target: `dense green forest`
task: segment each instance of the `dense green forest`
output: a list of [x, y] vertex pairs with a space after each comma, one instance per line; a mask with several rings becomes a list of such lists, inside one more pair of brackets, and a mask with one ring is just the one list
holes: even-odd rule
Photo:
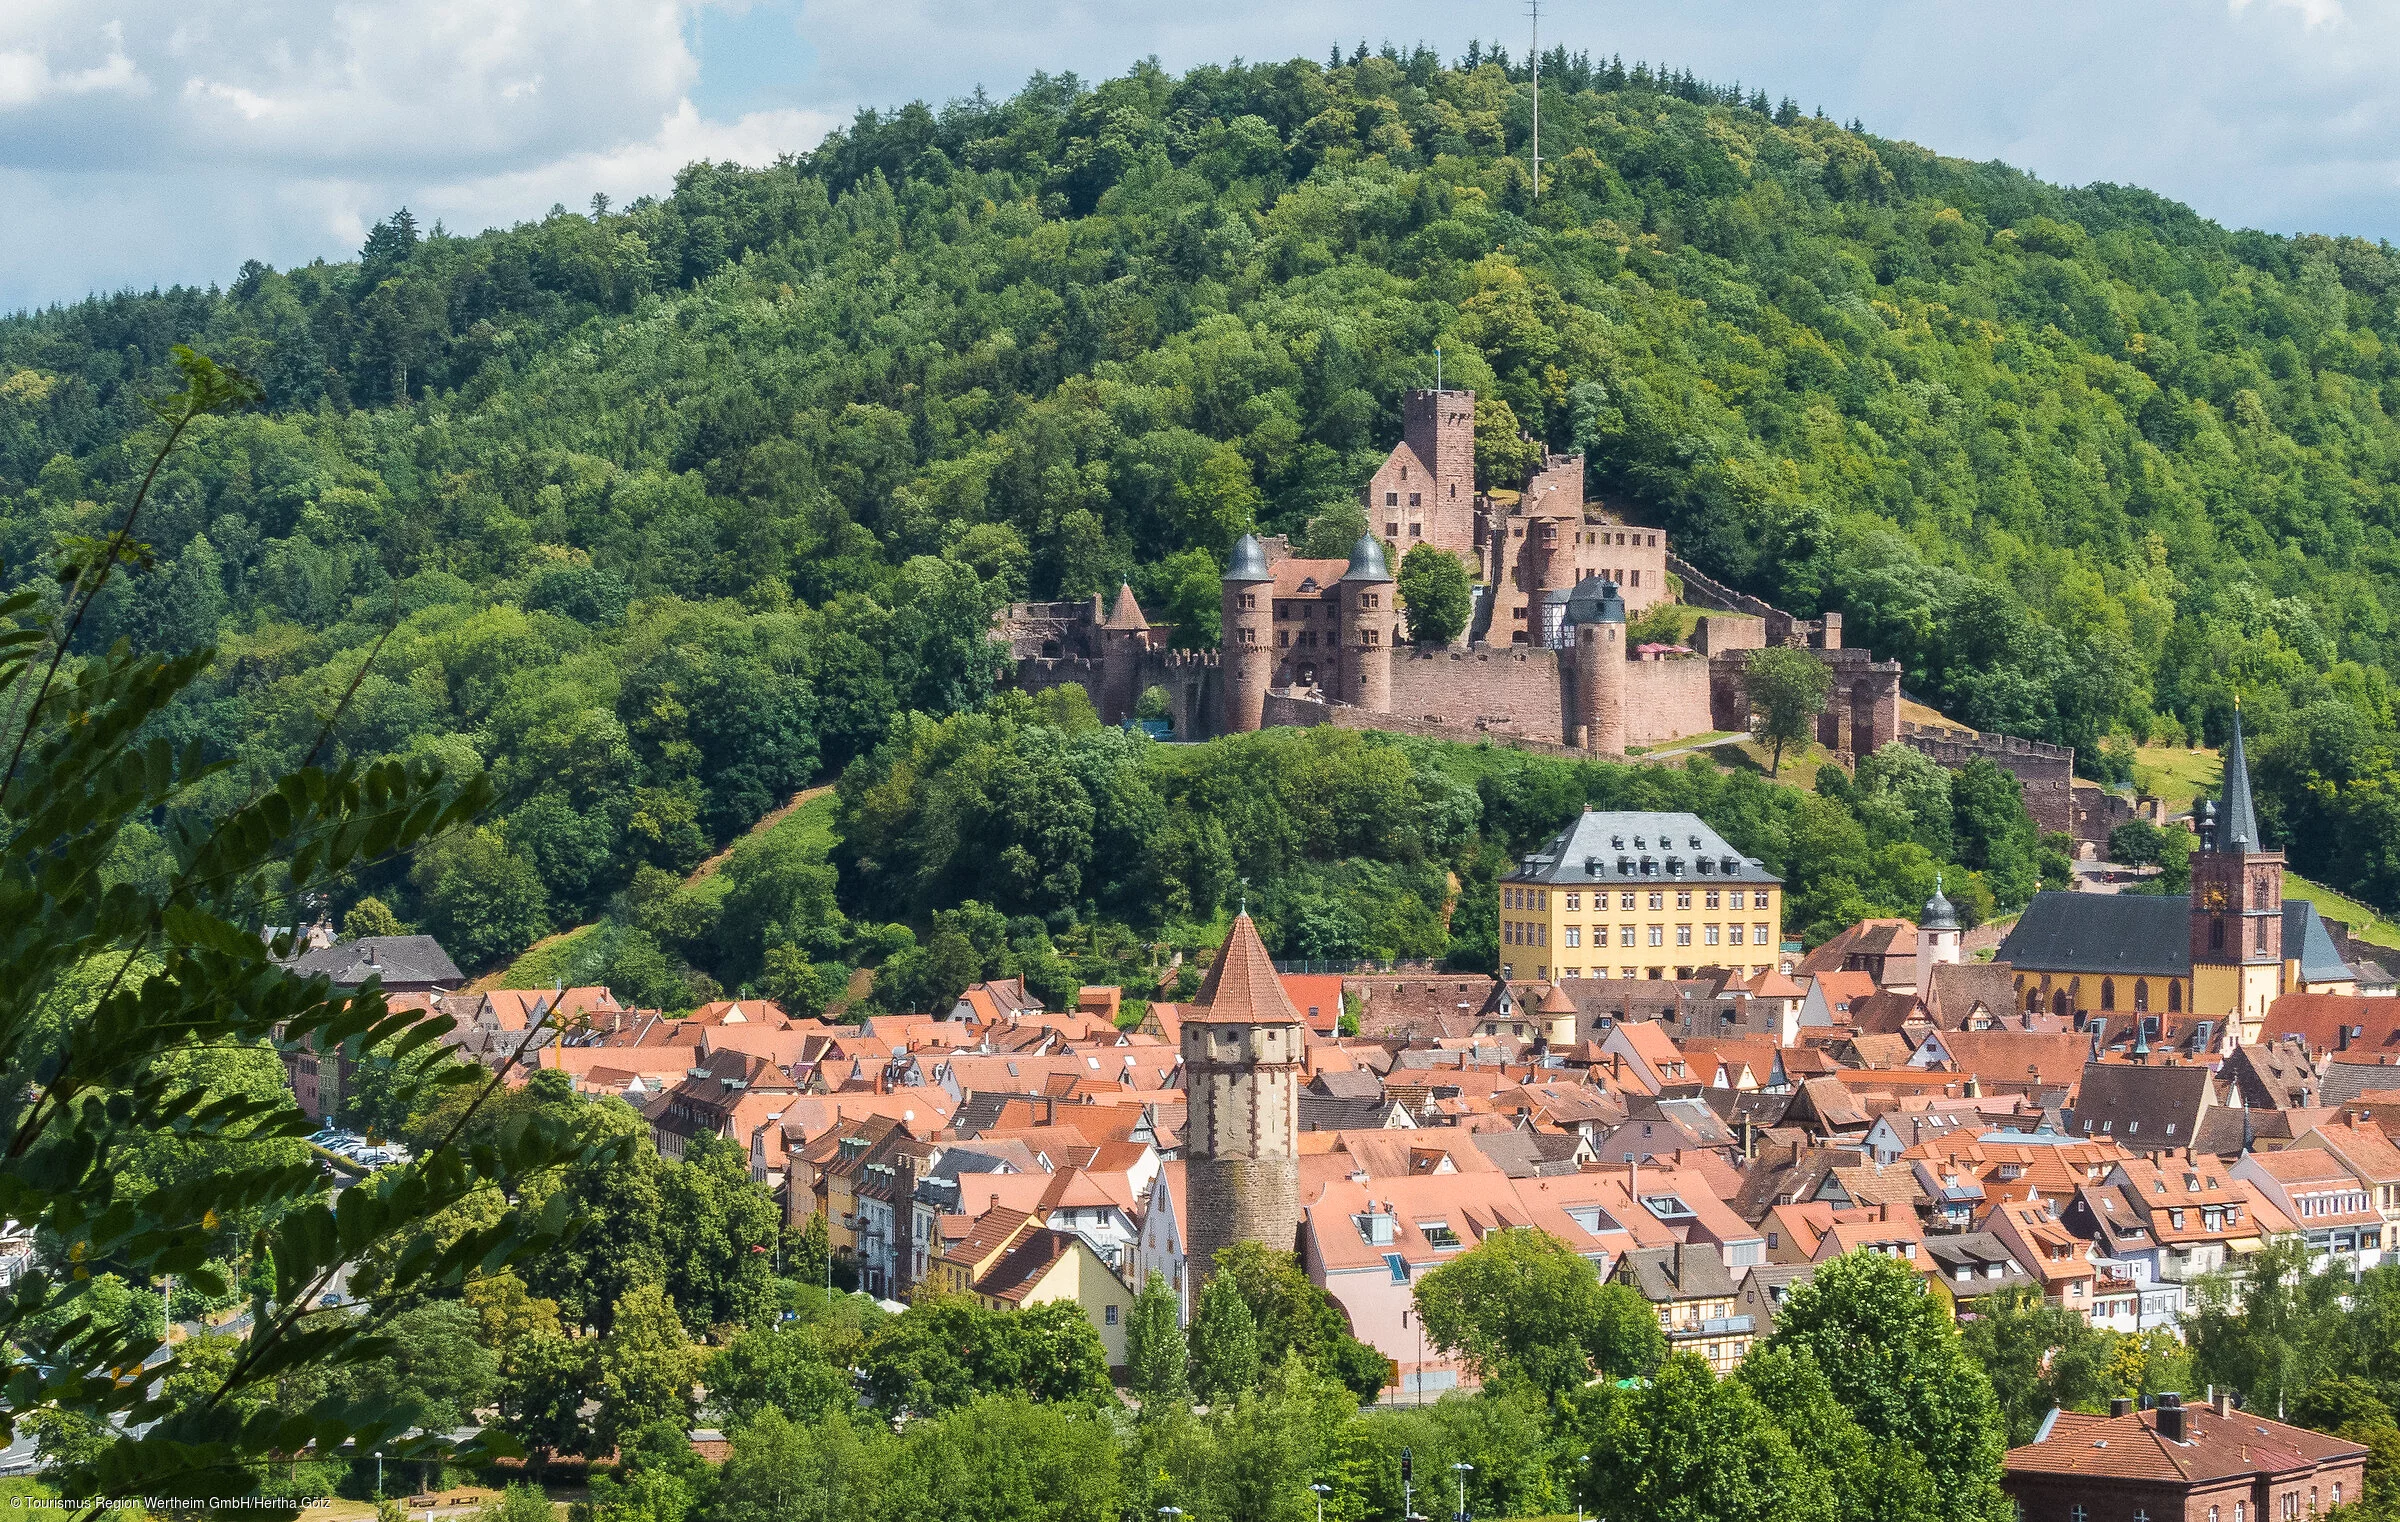
[[[2076, 744], [2094, 771], [2121, 764], [2110, 738], [2214, 738], [2241, 700], [2272, 830], [2304, 872], [2387, 906], [2400, 902], [2395, 520], [2400, 510], [2400, 258], [2361, 241], [2230, 233], [2136, 189], [2056, 189], [2003, 166], [1965, 164], [1691, 79], [1554, 53], [1544, 68], [1542, 194], [1527, 175], [1532, 89], [1521, 64], [1363, 50], [1337, 60], [1035, 79], [1017, 96], [874, 113], [774, 169], [693, 165], [669, 197], [462, 237], [395, 213], [350, 264], [243, 268], [227, 289], [118, 295], [0, 321], [0, 557], [9, 583], [44, 586], [130, 495], [171, 344], [188, 341], [257, 375], [267, 408], [198, 424], [137, 529], [152, 563], [113, 584], [79, 641], [221, 651], [170, 727], [242, 755], [256, 773], [297, 763], [338, 706], [341, 752], [429, 754], [490, 769], [502, 803], [484, 830], [356, 887], [486, 967], [548, 930], [611, 914], [610, 952], [654, 969], [677, 957], [722, 985], [901, 955], [942, 913], [996, 916], [946, 926], [998, 958], [1217, 913], [1231, 878], [1292, 875], [1242, 858], [1256, 840], [1189, 811], [1225, 802], [1158, 759], [1157, 817], [1116, 816], [1074, 881], [1040, 877], [1075, 851], [906, 862], [853, 834], [836, 885], [790, 861], [741, 929], [635, 924], [658, 890], [801, 786], [870, 757], [842, 815], [854, 833], [907, 815], [859, 801], [868, 777], [916, 776], [929, 725], [978, 709], [999, 672], [981, 630], [1004, 598], [1083, 595], [1127, 578], [1157, 608], [1206, 609], [1217, 557], [1247, 524], [1347, 544], [1356, 491], [1442, 347], [1446, 379], [1488, 398], [1487, 417], [1586, 451], [1595, 494], [1664, 525], [1702, 568], [1801, 612], [1842, 610], [1852, 639], [1907, 663], [1910, 688], [1963, 722]], [[1382, 879], [1310, 946], [1371, 954], [1423, 948], [1424, 871], [1527, 839], [1489, 818], [1416, 817], [1394, 845], [1322, 836], [1287, 898]], [[1931, 824], [1833, 798], [1863, 842], [1977, 865]], [[1901, 872], [1826, 868], [1818, 905], [1908, 907]], [[2031, 884], [2022, 844], [1996, 904]]]

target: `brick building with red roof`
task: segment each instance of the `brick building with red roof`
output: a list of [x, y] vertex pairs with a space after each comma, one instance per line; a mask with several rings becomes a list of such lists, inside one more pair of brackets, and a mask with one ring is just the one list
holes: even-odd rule
[[2232, 1409], [2228, 1400], [2186, 1407], [2171, 1393], [2153, 1410], [2137, 1411], [2121, 1400], [2109, 1417], [2054, 1410], [2032, 1443], [2007, 1451], [2003, 1483], [2027, 1522], [2276, 1522], [2323, 1513], [2361, 1499], [2366, 1449], [2359, 1444]]

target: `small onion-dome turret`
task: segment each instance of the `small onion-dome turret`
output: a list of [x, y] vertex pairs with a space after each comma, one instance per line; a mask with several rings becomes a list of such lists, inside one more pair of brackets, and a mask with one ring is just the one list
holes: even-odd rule
[[1924, 907], [1919, 924], [1920, 930], [1935, 930], [1956, 931], [1959, 927], [1955, 908], [1944, 893], [1938, 874], [1936, 892]]
[[1347, 570], [1341, 580], [1345, 582], [1366, 582], [1381, 583], [1393, 581], [1384, 546], [1371, 532], [1361, 536], [1352, 549]]
[[1228, 568], [1222, 579], [1226, 582], [1261, 582], [1273, 579], [1273, 574], [1262, 545], [1254, 534], [1245, 533], [1235, 544]]

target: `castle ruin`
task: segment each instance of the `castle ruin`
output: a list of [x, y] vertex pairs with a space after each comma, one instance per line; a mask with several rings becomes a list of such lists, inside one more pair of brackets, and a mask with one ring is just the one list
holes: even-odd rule
[[[1369, 527], [1345, 560], [1297, 557], [1280, 537], [1242, 536], [1223, 578], [1219, 652], [1174, 651], [1168, 629], [1150, 624], [1127, 587], [1104, 613], [1100, 601], [1013, 605], [1002, 618], [1020, 686], [1031, 691], [1070, 682], [1087, 688], [1104, 722], [1124, 722], [1150, 688], [1163, 688], [1175, 734], [1188, 740], [1273, 726], [1329, 724], [1466, 740], [1492, 739], [1610, 758], [1685, 737], [1749, 728], [1748, 653], [1771, 644], [1813, 650], [1834, 670], [1834, 695], [1818, 727], [1821, 744], [1850, 756], [1899, 738], [1899, 666], [1842, 646], [1839, 614], [1806, 621], [1716, 585], [1674, 557], [1666, 534], [1585, 499], [1583, 457], [1550, 454], [1521, 491], [1475, 491], [1472, 392], [1416, 390], [1405, 398], [1403, 438], [1362, 489]], [[1475, 582], [1474, 618], [1461, 645], [1410, 644], [1391, 556], [1423, 542], [1458, 556]], [[1685, 600], [1708, 609], [1687, 645], [1627, 647], [1626, 622], [1673, 595], [1669, 571], [1685, 582]]]

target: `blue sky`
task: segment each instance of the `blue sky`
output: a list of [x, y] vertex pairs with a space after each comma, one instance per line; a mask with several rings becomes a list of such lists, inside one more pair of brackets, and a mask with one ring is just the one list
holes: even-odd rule
[[[858, 107], [1012, 89], [1039, 68], [1101, 78], [1153, 54], [1173, 70], [1228, 58], [1323, 57], [1331, 43], [1427, 42], [1454, 57], [1472, 36], [1525, 42], [1523, 0], [1275, 0], [1117, 0], [243, 0], [11, 0], [0, 9], [0, 310], [134, 284], [223, 281], [249, 256], [284, 265], [353, 254], [366, 227], [399, 204], [460, 229], [537, 217], [550, 206], [664, 191], [678, 166], [698, 157], [760, 163], [809, 146]], [[2400, 98], [2385, 86], [2400, 51], [2400, 0], [1983, 0], [1685, 0], [1670, 5], [1554, 0], [1545, 7], [1545, 40], [1691, 67], [1706, 77], [1748, 83], [1949, 154], [2010, 161], [2058, 182], [2121, 181], [2161, 190], [2228, 224], [2400, 238]]]

